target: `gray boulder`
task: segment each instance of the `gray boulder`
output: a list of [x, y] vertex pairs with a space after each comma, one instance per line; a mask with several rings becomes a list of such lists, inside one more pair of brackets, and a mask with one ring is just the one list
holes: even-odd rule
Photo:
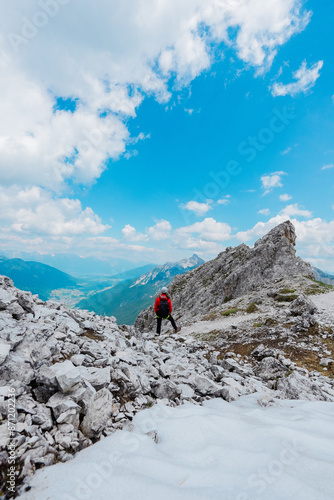
[[104, 368], [100, 368], [90, 367], [78, 366], [78, 370], [82, 378], [87, 381], [97, 390], [101, 389], [108, 386], [111, 380], [110, 371], [109, 367]]
[[152, 385], [152, 392], [155, 396], [156, 398], [163, 399], [168, 399], [173, 400], [180, 395], [180, 394], [182, 390], [174, 383], [172, 381], [166, 380], [167, 381], [158, 382], [154, 382]]
[[332, 397], [326, 392], [322, 391], [320, 386], [315, 382], [295, 371], [288, 377], [285, 377], [279, 380], [277, 384], [277, 390], [279, 391], [281, 399], [299, 399], [313, 401], [317, 400], [330, 401], [334, 401], [334, 397]]
[[267, 381], [276, 379], [279, 377], [283, 377], [290, 371], [285, 365], [275, 358], [271, 357], [266, 357], [261, 361], [259, 365], [255, 371], [256, 375], [260, 377], [262, 380]]
[[6, 360], [9, 353], [11, 349], [11, 345], [7, 343], [0, 340], [0, 364], [1, 364]]
[[67, 360], [61, 363], [57, 363], [52, 366], [52, 370], [54, 371], [57, 381], [61, 390], [65, 393], [71, 391], [81, 380], [81, 375], [79, 369], [73, 365], [71, 361]]
[[189, 380], [189, 384], [194, 388], [196, 392], [198, 392], [202, 395], [212, 395], [219, 396], [222, 391], [222, 386], [214, 382], [207, 377], [203, 375], [193, 374]]
[[303, 294], [300, 294], [291, 304], [289, 308], [289, 311], [292, 316], [311, 315], [313, 315], [317, 310], [316, 306], [315, 305], [310, 298], [309, 298]]
[[60, 415], [65, 413], [70, 410], [74, 410], [79, 413], [81, 407], [73, 401], [73, 399], [64, 394], [60, 393], [56, 393], [56, 394], [52, 396], [46, 404], [47, 407], [51, 409], [53, 413], [56, 420], [58, 419]]
[[97, 392], [92, 398], [86, 414], [83, 420], [81, 427], [83, 434], [89, 438], [95, 438], [100, 436], [112, 414], [112, 405], [113, 401], [110, 392], [104, 388]]

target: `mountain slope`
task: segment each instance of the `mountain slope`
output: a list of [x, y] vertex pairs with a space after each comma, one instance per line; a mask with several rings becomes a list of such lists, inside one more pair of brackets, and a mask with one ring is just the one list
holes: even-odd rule
[[73, 288], [62, 288], [53, 290], [50, 295], [50, 299], [66, 303], [68, 306], [73, 307], [81, 300], [85, 300], [92, 295], [113, 287], [121, 282], [136, 278], [137, 278], [154, 267], [152, 263], [138, 268], [133, 269], [111, 276], [93, 276], [88, 274], [85, 278], [78, 279], [77, 287]]
[[72, 287], [76, 286], [77, 282], [73, 277], [53, 267], [37, 262], [27, 262], [20, 259], [16, 259], [0, 258], [0, 275], [5, 275], [12, 279], [16, 287], [39, 295], [44, 300], [48, 299], [51, 292], [55, 289]]
[[76, 307], [90, 310], [101, 315], [116, 316], [118, 323], [132, 324], [141, 310], [151, 304], [154, 296], [162, 286], [166, 286], [177, 274], [182, 274], [203, 264], [204, 262], [200, 257], [194, 255], [189, 259], [184, 259], [175, 263], [170, 262], [156, 267], [150, 271], [137, 278], [120, 283], [109, 289], [92, 295], [86, 299], [79, 302]]
[[128, 270], [114, 275], [109, 278], [112, 279], [125, 281], [126, 280], [131, 280], [139, 277], [155, 268], [157, 266], [154, 264], [147, 264], [147, 265]]
[[334, 285], [334, 275], [332, 275], [319, 269], [320, 268], [313, 267], [313, 269], [315, 276], [316, 280], [320, 281], [325, 284], [330, 285]]
[[[182, 276], [176, 277], [168, 288], [172, 298], [174, 308], [177, 312], [177, 318], [186, 321], [191, 320], [197, 316], [202, 316], [209, 313], [214, 308], [221, 307], [232, 299], [243, 295], [249, 292], [256, 292], [265, 284], [284, 279], [285, 277], [302, 276], [314, 277], [311, 266], [295, 255], [295, 246], [296, 236], [294, 226], [288, 221], [274, 228], [266, 235], [255, 243], [254, 249], [242, 244], [235, 248], [228, 248], [214, 259]], [[154, 321], [151, 307], [138, 316], [135, 325], [141, 330], [152, 329]]]
[[203, 264], [204, 264], [204, 260], [195, 254], [190, 258], [185, 258], [178, 262], [169, 262], [163, 265], [157, 266], [145, 274], [144, 274], [135, 282], [133, 286], [141, 285], [145, 285], [151, 282], [156, 282], [170, 281], [171, 278], [177, 275], [182, 274]]

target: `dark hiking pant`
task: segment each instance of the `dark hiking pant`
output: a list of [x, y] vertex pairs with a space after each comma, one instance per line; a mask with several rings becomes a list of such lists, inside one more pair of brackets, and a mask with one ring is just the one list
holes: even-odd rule
[[[156, 333], [159, 334], [160, 334], [161, 330], [161, 326], [162, 320], [164, 318], [158, 317], [157, 318], [157, 328]], [[177, 327], [173, 318], [170, 314], [167, 319], [170, 321], [175, 331], [177, 330]]]

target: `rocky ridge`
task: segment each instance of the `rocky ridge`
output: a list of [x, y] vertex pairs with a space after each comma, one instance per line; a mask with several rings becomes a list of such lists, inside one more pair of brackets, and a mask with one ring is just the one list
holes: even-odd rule
[[[128, 426], [136, 412], [162, 401], [173, 407], [187, 401], [197, 405], [213, 397], [221, 397], [228, 401], [234, 401], [241, 395], [259, 392], [259, 404], [266, 406], [275, 398], [283, 398], [334, 401], [333, 336], [334, 309], [331, 313], [320, 299], [334, 295], [331, 287], [317, 283], [303, 273], [309, 272], [309, 266], [293, 256], [290, 247], [293, 234], [289, 223], [286, 232], [279, 228], [273, 237], [265, 238], [257, 251], [262, 255], [273, 255], [278, 266], [273, 272], [269, 259], [262, 272], [265, 277], [260, 288], [251, 287], [251, 275], [257, 280], [261, 273], [249, 261], [245, 274], [249, 293], [243, 293], [239, 275], [244, 267], [236, 268], [232, 281], [236, 287], [236, 297], [224, 302], [225, 295], [199, 318], [185, 324], [180, 334], [155, 336], [148, 329], [143, 333], [133, 327], [120, 327], [112, 317], [103, 317], [87, 311], [71, 310], [60, 304], [49, 301], [45, 302], [29, 293], [18, 290], [8, 278], [0, 276], [0, 453], [1, 479], [5, 480], [9, 438], [7, 416], [9, 389], [16, 389], [16, 421], [15, 450], [23, 491], [36, 468], [71, 459], [73, 455], [102, 437]], [[287, 254], [287, 268], [292, 272], [287, 276], [284, 262]], [[194, 280], [193, 271], [187, 274], [190, 280]]]
[[[250, 292], [257, 292], [271, 284], [289, 277], [290, 281], [295, 277], [304, 279], [306, 288], [309, 284], [307, 277], [314, 278], [314, 274], [310, 265], [296, 255], [295, 247], [296, 235], [294, 227], [290, 221], [286, 221], [273, 229], [266, 235], [255, 243], [254, 249], [242, 244], [235, 248], [229, 247], [214, 259], [193, 270], [185, 275], [176, 277], [168, 288], [173, 300], [174, 309], [178, 311], [178, 319], [184, 324], [200, 319], [203, 315], [208, 314], [213, 308], [222, 306], [233, 299], [240, 297]], [[140, 313], [135, 323], [136, 327], [142, 331], [152, 328], [154, 321], [151, 307]]]

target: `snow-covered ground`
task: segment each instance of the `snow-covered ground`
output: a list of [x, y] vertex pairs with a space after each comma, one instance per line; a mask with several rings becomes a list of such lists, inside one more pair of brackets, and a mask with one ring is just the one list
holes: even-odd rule
[[[32, 489], [21, 496], [25, 500], [113, 500], [282, 500], [332, 500], [334, 495], [334, 425], [334, 403], [278, 400], [266, 406], [269, 401], [266, 396], [258, 394], [241, 397], [238, 401], [231, 403], [218, 399], [207, 401], [202, 407], [189, 404], [174, 408], [159, 404], [136, 415], [132, 432], [121, 430], [80, 452], [72, 461], [42, 469], [31, 480]], [[151, 431], [156, 431], [158, 439], [157, 444], [152, 437], [146, 434]]]

